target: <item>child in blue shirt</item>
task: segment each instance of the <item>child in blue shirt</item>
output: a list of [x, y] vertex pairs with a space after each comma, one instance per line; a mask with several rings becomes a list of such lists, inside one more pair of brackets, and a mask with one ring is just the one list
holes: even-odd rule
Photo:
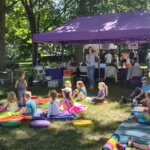
[[29, 116], [34, 116], [35, 113], [37, 109], [36, 104], [32, 99], [31, 101], [31, 92], [30, 91], [26, 91], [24, 95], [24, 98], [26, 102], [26, 107], [24, 111], [22, 112], [25, 113]]
[[107, 85], [103, 82], [99, 82], [98, 85], [99, 93], [98, 91], [98, 96], [97, 97], [93, 97], [92, 99], [92, 103], [101, 103], [105, 101], [106, 99], [107, 94], [108, 96], [108, 89]]
[[77, 88], [73, 93], [73, 98], [77, 97], [76, 98], [77, 101], [80, 100], [86, 99], [87, 95], [87, 91], [83, 82], [84, 81], [77, 81], [76, 85], [77, 87]]

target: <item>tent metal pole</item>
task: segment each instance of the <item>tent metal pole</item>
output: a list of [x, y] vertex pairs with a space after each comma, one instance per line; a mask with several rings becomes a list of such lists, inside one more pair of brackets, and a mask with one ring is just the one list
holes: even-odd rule
[[99, 56], [98, 61], [98, 65], [99, 77], [99, 83], [100, 81], [100, 40], [99, 42], [99, 53], [98, 58]]
[[61, 43], [61, 48], [62, 50], [61, 53], [62, 51], [61, 58], [62, 56], [61, 60], [63, 64], [64, 62], [64, 45], [65, 44]]

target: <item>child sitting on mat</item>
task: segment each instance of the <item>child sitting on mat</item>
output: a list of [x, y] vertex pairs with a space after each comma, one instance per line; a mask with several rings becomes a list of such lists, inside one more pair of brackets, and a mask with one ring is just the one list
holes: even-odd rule
[[26, 107], [25, 108], [21, 108], [23, 109], [21, 110], [23, 114], [27, 114], [29, 116], [34, 116], [35, 113], [37, 109], [36, 104], [32, 99], [31, 101], [31, 97], [32, 95], [30, 91], [26, 91], [24, 95], [24, 98], [26, 102]]
[[61, 105], [63, 105], [63, 109], [66, 110], [74, 106], [74, 104], [72, 98], [72, 92], [67, 88], [65, 88], [63, 92], [64, 98], [65, 99], [61, 101]]
[[83, 82], [84, 81], [77, 81], [76, 85], [77, 87], [77, 89], [73, 91], [73, 98], [76, 98], [76, 101], [82, 100], [86, 98], [87, 96], [87, 91], [85, 86]]
[[71, 81], [67, 80], [67, 82], [66, 80], [64, 84], [65, 88], [63, 90], [62, 88], [62, 93], [63, 97], [65, 97], [64, 90], [68, 89], [66, 90], [69, 91], [72, 95], [72, 86]]
[[27, 86], [27, 81], [25, 79], [25, 73], [22, 71], [21, 70], [18, 74], [18, 78], [15, 84], [15, 88], [19, 89], [18, 90], [18, 94], [20, 103], [22, 106], [24, 103], [24, 98], [23, 100], [24, 96]]
[[1, 107], [1, 112], [2, 110], [5, 111], [5, 110], [10, 112], [14, 112], [19, 110], [18, 103], [15, 92], [11, 91], [10, 93], [9, 91], [7, 98], [7, 102], [3, 104], [2, 109]]
[[49, 118], [51, 116], [59, 115], [60, 114], [59, 101], [57, 99], [57, 92], [54, 90], [50, 91], [48, 94], [48, 96], [51, 97], [51, 101], [49, 102], [48, 109], [47, 117]]
[[99, 82], [98, 85], [99, 93], [98, 91], [98, 96], [97, 97], [93, 97], [92, 99], [92, 103], [101, 103], [105, 101], [106, 99], [107, 94], [108, 96], [108, 89], [107, 85], [103, 82]]

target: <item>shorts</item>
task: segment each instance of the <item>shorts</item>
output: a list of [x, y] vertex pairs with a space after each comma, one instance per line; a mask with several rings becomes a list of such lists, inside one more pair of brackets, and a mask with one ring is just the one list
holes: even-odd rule
[[25, 91], [27, 90], [18, 90], [18, 94], [19, 100], [24, 97]]

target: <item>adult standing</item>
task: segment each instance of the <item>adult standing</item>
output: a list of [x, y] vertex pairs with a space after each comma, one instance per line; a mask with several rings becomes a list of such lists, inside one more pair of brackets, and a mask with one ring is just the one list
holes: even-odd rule
[[96, 55], [92, 47], [89, 47], [88, 50], [88, 54], [86, 56], [87, 69], [87, 73], [90, 85], [90, 89], [93, 90], [94, 88], [95, 80], [94, 80], [95, 66], [96, 61], [95, 58], [96, 60]]
[[110, 52], [110, 50], [105, 56], [106, 64], [108, 64], [112, 63], [112, 56]]

